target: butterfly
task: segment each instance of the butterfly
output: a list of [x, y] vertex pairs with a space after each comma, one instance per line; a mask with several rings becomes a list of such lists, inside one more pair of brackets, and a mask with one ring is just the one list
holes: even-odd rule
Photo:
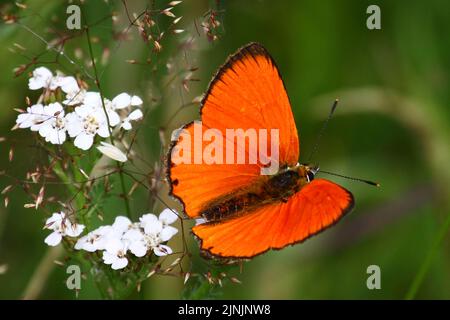
[[[354, 198], [351, 192], [328, 180], [314, 177], [319, 167], [298, 163], [300, 148], [297, 130], [286, 89], [274, 60], [263, 46], [257, 43], [250, 43], [231, 55], [213, 78], [202, 100], [200, 109], [201, 121], [190, 122], [181, 129], [193, 136], [196, 130], [212, 128], [223, 133], [228, 129], [278, 129], [279, 138], [278, 171], [272, 175], [261, 175], [261, 165], [257, 163], [236, 164], [232, 163], [212, 164], [175, 161], [184, 138], [175, 137], [169, 149], [166, 165], [170, 194], [181, 202], [185, 214], [190, 218], [203, 219], [203, 223], [198, 224], [192, 228], [192, 232], [199, 241], [202, 252], [212, 257], [231, 259], [250, 259], [271, 249], [279, 249], [301, 242], [333, 225], [354, 207]], [[193, 146], [184, 156], [193, 158], [195, 151]], [[223, 152], [235, 144], [225, 144]], [[239, 152], [238, 148], [233, 148], [234, 154]]]

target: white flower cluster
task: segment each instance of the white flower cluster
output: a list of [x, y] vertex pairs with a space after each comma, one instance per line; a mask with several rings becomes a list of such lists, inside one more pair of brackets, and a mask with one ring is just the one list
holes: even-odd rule
[[85, 227], [84, 225], [71, 222], [64, 212], [54, 213], [50, 218], [46, 220], [45, 226], [44, 228], [54, 231], [43, 241], [50, 246], [54, 246], [58, 245], [61, 241], [63, 236], [73, 237], [77, 237], [81, 234]]
[[121, 216], [117, 217], [112, 225], [102, 226], [80, 238], [75, 245], [75, 249], [89, 251], [87, 252], [103, 251], [103, 260], [105, 264], [111, 265], [112, 269], [117, 270], [126, 267], [128, 264], [127, 252], [129, 251], [137, 257], [142, 257], [146, 255], [148, 251], [152, 251], [156, 256], [164, 256], [172, 253], [172, 249], [164, 243], [171, 239], [178, 231], [175, 227], [169, 226], [177, 220], [177, 216], [171, 209], [164, 209], [158, 217], [152, 213], [146, 214], [139, 218], [140, 222], [132, 223], [127, 217]]
[[[71, 76], [65, 76], [61, 74], [53, 75], [51, 71], [44, 67], [39, 67], [33, 71], [33, 76], [29, 80], [29, 89], [34, 90], [43, 89], [53, 91], [59, 88], [66, 96], [62, 103], [56, 102], [45, 105], [38, 103], [28, 107], [26, 111], [18, 115], [16, 122], [19, 128], [29, 128], [33, 131], [37, 131], [48, 142], [55, 144], [61, 144], [66, 141], [67, 135], [74, 139], [74, 145], [83, 150], [89, 150], [93, 144], [96, 135], [105, 138], [109, 137], [111, 129], [119, 126], [126, 131], [132, 128], [131, 122], [141, 119], [143, 115], [142, 111], [138, 108], [143, 102], [139, 96], [132, 96], [127, 93], [121, 93], [111, 100], [106, 99], [102, 101], [100, 93], [90, 91], [80, 88], [75, 78]], [[66, 114], [67, 109], [74, 110]]]

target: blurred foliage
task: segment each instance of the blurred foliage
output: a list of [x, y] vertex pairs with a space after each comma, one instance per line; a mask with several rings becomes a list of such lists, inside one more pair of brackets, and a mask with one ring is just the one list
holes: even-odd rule
[[[340, 98], [339, 107], [322, 140], [320, 150], [315, 160], [326, 170], [382, 182], [380, 189], [338, 178], [333, 179], [352, 191], [356, 199], [356, 209], [334, 228], [300, 245], [265, 254], [240, 267], [229, 267], [231, 271], [243, 284], [224, 283], [224, 287], [211, 290], [206, 283], [190, 278], [184, 297], [192, 298], [219, 297], [223, 298], [286, 299], [332, 298], [381, 299], [404, 298], [424, 265], [426, 271], [412, 296], [423, 299], [450, 299], [450, 244], [445, 221], [450, 212], [450, 197], [448, 185], [450, 178], [450, 92], [449, 88], [450, 52], [450, 3], [438, 0], [410, 1], [307, 0], [303, 1], [185, 1], [176, 8], [183, 28], [192, 28], [193, 19], [201, 16], [212, 6], [219, 6], [222, 18], [220, 40], [212, 42], [204, 41], [196, 53], [201, 81], [192, 85], [188, 94], [192, 98], [203, 93], [211, 77], [228, 55], [247, 42], [258, 41], [268, 48], [281, 70], [291, 101], [301, 139], [301, 158], [306, 158], [334, 98]], [[166, 123], [175, 110], [184, 104], [183, 97], [163, 97], [167, 73], [163, 67], [154, 68], [169, 53], [179, 49], [169, 39], [150, 65], [127, 64], [125, 60], [144, 56], [149, 49], [144, 44], [131, 46], [124, 42], [111, 56], [102, 78], [102, 85], [109, 96], [125, 91], [140, 94], [152, 110], [140, 134], [145, 143], [142, 151], [150, 164], [160, 160], [159, 127]], [[42, 229], [44, 216], [32, 209], [24, 209], [25, 195], [18, 190], [11, 194], [9, 208], [0, 207], [0, 265], [7, 265], [6, 273], [0, 275], [0, 298], [21, 298], [47, 249], [43, 242], [45, 235]], [[48, 61], [55, 57], [36, 36], [19, 26], [1, 24], [0, 29], [0, 57], [3, 72], [0, 76], [0, 136], [12, 139], [0, 144], [0, 168], [20, 177], [36, 158], [24, 144], [15, 147], [14, 162], [8, 163], [9, 146], [17, 141], [27, 141], [28, 132], [10, 131], [16, 116], [15, 107], [24, 108], [24, 96], [29, 95], [26, 74], [14, 78], [13, 69], [30, 60], [8, 50], [17, 42], [33, 52], [43, 52]], [[66, 1], [24, 1], [31, 12], [20, 21], [36, 32], [50, 28], [64, 29]], [[130, 298], [181, 298], [184, 278], [155, 276], [142, 283], [141, 292], [132, 294]], [[57, 266], [50, 272], [39, 298], [74, 298], [76, 294], [65, 287], [65, 268]], [[85, 17], [91, 23], [115, 13], [124, 20], [124, 8], [120, 1], [105, 2], [88, 0], [83, 6]], [[101, 46], [114, 48], [116, 44], [111, 29], [111, 19], [105, 19], [90, 30], [99, 40], [94, 47], [96, 55], [101, 56]], [[366, 29], [366, 7], [377, 3], [381, 8], [382, 30]], [[373, 264], [381, 266], [382, 290], [367, 290], [367, 267]], [[197, 106], [182, 109], [171, 124], [169, 130], [198, 117]], [[79, 293], [80, 298], [101, 298], [87, 270], [83, 270], [87, 276]], [[132, 200], [133, 213], [154, 209], [146, 193], [137, 193]], [[70, 56], [75, 48], [88, 45], [84, 36], [70, 40], [65, 50]], [[130, 0], [129, 10], [137, 13], [152, 2]], [[104, 203], [108, 223], [117, 213], [117, 203]], [[210, 268], [210, 262], [193, 258], [192, 268], [204, 271]], [[197, 253], [195, 241], [187, 234], [194, 257]], [[69, 75], [74, 69], [65, 60], [66, 71]], [[0, 177], [0, 189], [8, 184], [4, 177]], [[159, 103], [151, 103], [158, 96]]]

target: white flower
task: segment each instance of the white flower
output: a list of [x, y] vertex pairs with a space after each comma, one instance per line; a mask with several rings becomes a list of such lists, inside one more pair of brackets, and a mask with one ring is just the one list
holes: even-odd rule
[[128, 264], [127, 252], [129, 251], [137, 257], [144, 257], [150, 249], [156, 256], [163, 256], [173, 253], [172, 249], [164, 243], [171, 239], [179, 230], [169, 225], [176, 221], [178, 216], [169, 209], [165, 209], [158, 217], [152, 214], [145, 214], [140, 218], [140, 222], [134, 223], [124, 216], [117, 216], [113, 224], [109, 226], [103, 226], [89, 233], [77, 241], [74, 249], [92, 252], [99, 250], [104, 250], [102, 258], [105, 264], [110, 264], [113, 269], [117, 270], [126, 267]]
[[140, 218], [141, 226], [144, 230], [145, 234], [150, 235], [156, 235], [160, 238], [162, 242], [168, 241], [174, 235], [179, 231], [175, 228], [170, 226], [166, 223], [163, 222], [161, 218], [162, 214], [161, 214], [159, 220], [155, 215], [151, 214], [145, 214]]
[[43, 88], [52, 90], [56, 90], [59, 86], [63, 92], [68, 93], [79, 91], [80, 89], [77, 82], [75, 78], [71, 76], [67, 76], [67, 77], [60, 73], [58, 73], [55, 77], [50, 70], [44, 67], [38, 67], [33, 72], [33, 76], [29, 80], [29, 88], [32, 90], [37, 90]]
[[132, 111], [127, 117], [123, 119], [121, 126], [124, 130], [131, 130], [132, 128], [130, 121], [135, 121], [141, 119], [143, 116], [143, 114], [141, 110], [139, 109], [135, 109], [137, 110]]
[[37, 90], [43, 88], [47, 88], [50, 84], [51, 81], [53, 77], [52, 72], [48, 69], [44, 67], [37, 67], [33, 72], [33, 76], [29, 79], [29, 83], [28, 85], [30, 90]]
[[127, 231], [131, 228], [133, 227], [133, 223], [127, 217], [123, 216], [117, 216], [115, 219], [114, 223], [112, 225], [113, 230], [119, 235], [121, 236]]
[[169, 209], [165, 209], [160, 215], [159, 218], [152, 214], [145, 214], [140, 219], [140, 225], [144, 230], [144, 240], [137, 244], [130, 245], [130, 250], [132, 246], [134, 251], [138, 251], [143, 249], [140, 246], [144, 245], [148, 249], [152, 249], [155, 254], [159, 256], [167, 255], [172, 253], [171, 248], [161, 243], [166, 242], [172, 238], [178, 231], [177, 229], [169, 225], [177, 220], [177, 215]]
[[66, 124], [66, 120], [64, 116], [64, 112], [63, 108], [61, 104], [57, 102], [48, 105], [43, 108], [44, 113], [47, 117], [42, 123], [39, 127], [39, 134], [44, 137], [47, 142], [54, 144], [62, 144], [66, 139], [66, 130], [65, 126]]
[[63, 104], [70, 106], [80, 105], [84, 102], [86, 93], [86, 90], [82, 89], [81, 89], [77, 91], [72, 91], [67, 93], [66, 95], [66, 99], [63, 102]]
[[125, 243], [118, 239], [114, 238], [109, 241], [108, 242], [105, 247], [105, 251], [103, 253], [103, 260], [105, 264], [110, 264], [113, 270], [118, 270], [123, 268], [128, 265], [128, 260], [126, 257], [127, 247]]
[[161, 212], [159, 216], [159, 220], [163, 223], [163, 226], [166, 226], [175, 222], [178, 218], [178, 214], [172, 209], [166, 208]]
[[162, 222], [159, 221], [157, 216], [153, 214], [149, 213], [150, 214], [145, 214], [141, 217], [139, 218], [140, 222], [140, 225], [144, 230], [146, 234], [152, 233], [154, 229], [158, 229], [162, 228]]
[[158, 256], [164, 256], [173, 253], [172, 249], [169, 246], [161, 244], [161, 239], [157, 235], [153, 234], [144, 234], [143, 238], [139, 240], [132, 242], [129, 246], [130, 251], [137, 257], [144, 257], [149, 249], [153, 250], [154, 254]]
[[114, 160], [121, 162], [126, 162], [127, 160], [127, 156], [119, 149], [113, 145], [108, 143], [102, 142], [101, 141], [101, 146], [97, 146], [97, 149], [102, 153], [108, 157]]
[[128, 242], [126, 243], [131, 243], [142, 239], [144, 234], [138, 224], [133, 224], [132, 227], [127, 230], [123, 235], [121, 239], [124, 241]]
[[66, 76], [58, 75], [52, 79], [51, 85], [50, 89], [60, 87], [63, 92], [67, 94], [68, 94], [81, 91], [80, 90], [80, 89], [77, 82], [75, 78], [71, 76]]
[[133, 224], [131, 222], [128, 218], [121, 216], [117, 216], [114, 223], [115, 224], [111, 225], [102, 226], [90, 232], [86, 235], [80, 238], [75, 245], [75, 249], [80, 250], [84, 250], [89, 252], [93, 252], [99, 250], [105, 250], [106, 244], [113, 239], [122, 239], [123, 234], [130, 229], [133, 228]]
[[[106, 116], [104, 111], [100, 93], [96, 92], [86, 92], [84, 98], [83, 105], [97, 111], [101, 110], [106, 122]], [[103, 103], [106, 110], [106, 113], [108, 116], [110, 126], [114, 127], [120, 123], [120, 117], [114, 109], [112, 102], [108, 99], [104, 99]]]
[[33, 131], [38, 131], [40, 127], [47, 118], [47, 116], [44, 111], [44, 106], [41, 104], [37, 104], [27, 108], [27, 111], [18, 115], [16, 122], [19, 126], [19, 128], [29, 128]]
[[[171, 224], [175, 222], [178, 218], [177, 214], [176, 214], [170, 209], [166, 208], [160, 213], [159, 218], [152, 214], [147, 214], [143, 215], [140, 219], [140, 223], [141, 227], [145, 229], [145, 233], [153, 233], [157, 230], [163, 229], [169, 227], [169, 230], [175, 231], [173, 229], [177, 230], [177, 229], [169, 226]], [[176, 234], [176, 232], [172, 235]]]
[[153, 251], [156, 256], [162, 256], [169, 255], [173, 253], [173, 251], [169, 246], [160, 244], [154, 247], [153, 246]]
[[131, 106], [141, 106], [143, 103], [142, 99], [138, 96], [134, 95], [131, 98]]
[[112, 226], [102, 226], [90, 232], [86, 235], [80, 238], [75, 245], [75, 250], [84, 250], [90, 252], [94, 252], [98, 250], [104, 250], [106, 244], [110, 238], [113, 238], [114, 234]]
[[66, 116], [68, 133], [70, 137], [75, 137], [74, 145], [83, 150], [88, 150], [93, 144], [95, 135], [98, 135], [104, 138], [109, 137], [110, 134], [108, 124], [108, 120], [111, 126], [115, 126], [120, 122], [120, 118], [116, 112], [112, 110], [107, 110], [108, 118], [107, 117], [103, 109], [101, 102], [100, 95], [94, 92], [87, 92], [84, 100], [84, 104], [75, 108], [75, 112], [70, 113]]
[[146, 255], [148, 250], [147, 241], [146, 241], [144, 236], [143, 235], [142, 239], [136, 240], [138, 241], [133, 241], [129, 246], [130, 251], [137, 257], [142, 257]]
[[64, 111], [61, 104], [57, 102], [44, 106], [41, 104], [37, 104], [27, 108], [27, 111], [18, 115], [16, 122], [20, 128], [29, 128], [33, 131], [39, 131], [39, 134], [48, 142], [55, 144], [62, 144], [66, 138]]
[[50, 246], [54, 246], [58, 245], [61, 241], [63, 236], [76, 237], [81, 234], [85, 227], [84, 225], [73, 223], [70, 221], [64, 212], [55, 213], [46, 221], [45, 228], [54, 231], [43, 241]]
[[129, 107], [131, 104], [131, 97], [129, 94], [125, 93], [122, 93], [113, 98], [112, 103], [114, 109], [121, 109]]
[[144, 233], [139, 229], [131, 229], [126, 232], [123, 236], [122, 240], [126, 242], [128, 245], [129, 250], [136, 256], [138, 257], [142, 257], [146, 255], [148, 249], [147, 247]]
[[78, 86], [77, 79], [76, 81], [74, 77], [67, 77], [62, 74], [62, 73], [58, 72], [57, 75], [51, 78], [47, 88], [53, 91], [59, 88], [64, 92], [67, 93], [80, 90]]
[[135, 106], [139, 106], [143, 104], [143, 102], [141, 98], [137, 96], [131, 96], [127, 93], [122, 93], [113, 98], [112, 103], [114, 110], [128, 108], [126, 107]]

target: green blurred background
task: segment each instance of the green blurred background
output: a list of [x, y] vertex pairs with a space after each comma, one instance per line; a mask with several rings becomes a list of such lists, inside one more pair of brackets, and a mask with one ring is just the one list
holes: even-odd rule
[[[450, 209], [449, 185], [450, 178], [450, 92], [449, 88], [450, 52], [450, 3], [446, 1], [366, 1], [354, 0], [332, 1], [185, 1], [172, 11], [181, 17], [180, 26], [198, 40], [185, 61], [199, 68], [188, 92], [178, 95], [172, 92], [183, 92], [180, 78], [170, 83], [170, 69], [165, 65], [168, 61], [181, 71], [185, 65], [178, 44], [184, 35], [169, 37], [162, 42], [163, 50], [159, 55], [152, 55], [151, 65], [130, 65], [126, 59], [146, 60], [150, 50], [133, 29], [130, 33], [132, 38], [117, 47], [117, 38], [111, 31], [126, 28], [128, 22], [121, 1], [88, 1], [83, 4], [85, 23], [91, 23], [116, 12], [119, 20], [116, 26], [107, 18], [89, 29], [97, 39], [93, 49], [100, 60], [103, 48], [111, 48], [110, 60], [99, 68], [104, 71], [101, 81], [107, 96], [112, 97], [125, 90], [142, 96], [150, 112], [140, 131], [140, 150], [150, 163], [160, 160], [159, 127], [164, 125], [179, 106], [204, 92], [211, 77], [227, 56], [248, 42], [257, 41], [265, 46], [277, 62], [288, 90], [301, 140], [301, 159], [305, 160], [334, 99], [339, 98], [341, 103], [322, 140], [320, 150], [313, 160], [329, 171], [379, 181], [383, 187], [378, 188], [337, 178], [332, 179], [354, 192], [356, 209], [335, 227], [303, 244], [268, 253], [244, 264], [242, 275], [236, 267], [231, 270], [243, 284], [227, 283], [216, 297], [247, 299], [403, 299], [412, 287], [418, 287], [413, 297], [424, 299], [450, 299], [450, 240], [445, 236]], [[0, 136], [10, 139], [0, 144], [0, 169], [22, 177], [26, 170], [34, 165], [27, 145], [28, 131], [10, 131], [16, 116], [15, 107], [24, 108], [24, 96], [34, 97], [27, 87], [27, 75], [14, 77], [13, 68], [30, 61], [25, 56], [9, 51], [17, 42], [27, 49], [27, 57], [45, 51], [41, 61], [53, 61], [56, 55], [34, 35], [18, 25], [4, 25], [0, 26], [0, 59], [2, 72], [0, 76]], [[0, 207], [0, 265], [7, 265], [6, 273], [0, 275], [0, 298], [21, 299], [48, 249], [42, 241], [48, 232], [41, 230], [45, 217], [41, 212], [22, 208], [27, 201], [23, 192], [18, 189], [11, 194], [8, 208]], [[24, 10], [3, 4], [2, 9], [19, 13], [21, 22], [48, 40], [52, 39], [52, 28], [73, 35], [64, 26], [66, 1], [25, 1], [29, 9]], [[134, 294], [132, 298], [180, 298], [183, 286], [182, 278], [156, 276], [143, 283], [141, 292]], [[66, 269], [55, 265], [49, 272], [36, 298], [51, 299], [75, 298], [75, 294], [65, 287]], [[208, 42], [200, 29], [198, 36], [193, 23], [194, 19], [200, 19], [211, 7], [219, 10], [219, 41]], [[166, 137], [174, 128], [198, 117], [198, 108], [194, 106], [182, 110], [166, 129]], [[381, 30], [368, 30], [366, 9], [372, 3], [381, 7]], [[366, 285], [368, 265], [378, 265], [381, 269], [381, 290], [368, 290]], [[166, 1], [128, 1], [129, 12], [140, 12], [147, 6], [166, 7]], [[75, 48], [86, 50], [86, 37], [80, 36], [68, 41], [65, 52], [73, 58]], [[149, 209], [146, 192], [140, 192], [132, 200], [133, 211], [144, 212]], [[101, 298], [90, 278], [82, 282], [81, 298]], [[58, 68], [68, 74], [79, 71], [60, 56], [62, 66], [47, 65], [53, 69]], [[107, 203], [107, 223], [117, 214], [117, 202]], [[14, 162], [7, 162], [10, 145], [15, 147]], [[5, 177], [0, 176], [0, 189], [10, 183]], [[194, 266], [205, 264], [194, 258]], [[195, 241], [189, 240], [195, 255]], [[180, 241], [179, 237], [171, 244], [176, 247]], [[160, 18], [161, 25], [167, 24], [167, 19]]]

